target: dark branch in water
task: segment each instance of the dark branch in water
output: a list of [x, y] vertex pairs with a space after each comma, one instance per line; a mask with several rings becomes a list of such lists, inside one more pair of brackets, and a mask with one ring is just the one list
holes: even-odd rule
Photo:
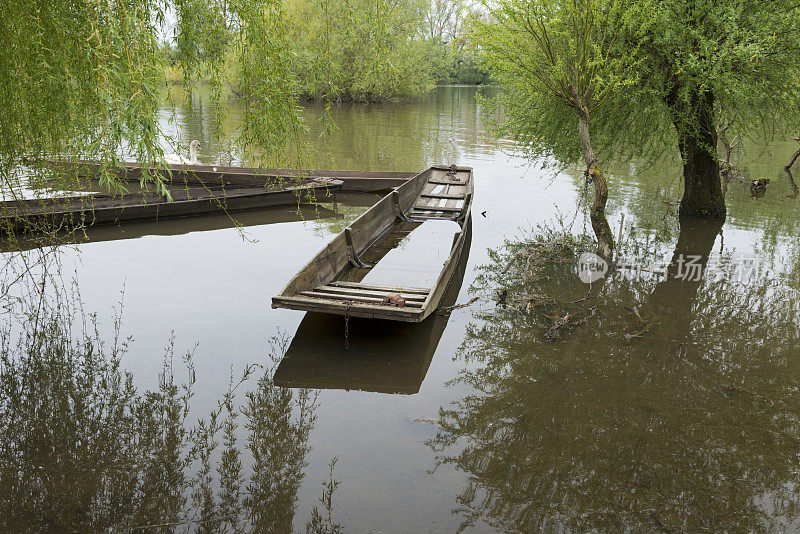
[[[793, 155], [785, 167], [785, 170], [789, 171], [799, 157], [800, 159], [800, 149], [798, 149]], [[797, 141], [800, 142], [800, 132], [799, 132], [797, 137], [793, 138]]]

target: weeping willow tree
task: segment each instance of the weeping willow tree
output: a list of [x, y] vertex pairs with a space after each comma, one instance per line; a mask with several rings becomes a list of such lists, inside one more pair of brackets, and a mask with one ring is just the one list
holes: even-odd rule
[[[604, 160], [669, 152], [679, 155], [683, 165], [684, 194], [680, 206], [681, 215], [723, 219], [727, 211], [721, 188], [717, 146], [720, 117], [736, 117], [731, 132], [754, 131], [771, 134], [795, 125], [800, 82], [794, 74], [800, 66], [800, 5], [791, 0], [639, 0], [626, 2], [590, 0], [502, 0], [486, 3], [491, 17], [477, 28], [476, 41], [508, 91], [500, 101], [509, 119], [506, 129], [536, 155], [554, 155], [563, 161], [576, 161], [585, 150], [585, 143], [575, 135], [576, 114], [586, 117], [595, 150]], [[613, 75], [619, 63], [629, 66], [622, 85]], [[605, 103], [591, 107], [604, 88], [611, 89]], [[578, 98], [571, 98], [570, 84]]]
[[[151, 163], [160, 157], [158, 110], [162, 72], [157, 43], [158, 32], [164, 21], [165, 4], [149, 0], [104, 2], [88, 0], [69, 3], [44, 1], [30, 2], [12, 0], [3, 4], [0, 13], [4, 30], [0, 39], [0, 69], [4, 74], [0, 79], [0, 171], [7, 187], [12, 169], [24, 163], [34, 168], [42, 166], [43, 160], [55, 154], [64, 154], [96, 158], [113, 165], [123, 149], [142, 163]], [[103, 180], [109, 180], [112, 174], [104, 173]], [[163, 181], [157, 178], [158, 186], [163, 189]]]
[[[176, 143], [164, 130], [165, 83], [162, 33], [174, 16], [177, 21], [171, 38], [177, 46], [185, 87], [190, 90], [200, 71], [209, 80], [220, 123], [225, 115], [224, 91], [226, 60], [232, 54], [235, 65], [237, 93], [244, 107], [238, 141], [241, 150], [254, 148], [279, 160], [281, 155], [295, 154], [305, 128], [299, 110], [302, 77], [298, 76], [297, 52], [290, 38], [295, 29], [291, 29], [282, 0], [79, 0], [72, 3], [10, 0], [0, 8], [4, 31], [0, 39], [0, 68], [4, 74], [0, 82], [0, 172], [4, 189], [14, 190], [16, 174], [31, 178], [47, 172], [53, 159], [96, 159], [104, 163], [99, 182], [110, 189], [122, 187], [112, 169], [123, 159], [137, 161], [145, 170], [141, 181], [152, 183], [158, 191], [168, 195], [168, 184], [161, 172], [165, 147]], [[379, 7], [357, 15], [370, 20], [375, 29], [362, 47], [376, 67], [376, 79], [390, 79], [389, 70], [392, 43], [386, 38], [396, 15]], [[326, 23], [334, 20], [335, 13], [327, 14]], [[320, 55], [327, 50], [312, 50]], [[339, 78], [329, 83], [339, 85]]]
[[[630, 104], [625, 93], [638, 82], [632, 50], [619, 51], [628, 20], [634, 16], [635, 8], [623, 1], [571, 0], [560, 2], [545, 0], [508, 0], [496, 4], [486, 2], [490, 17], [475, 25], [474, 39], [478, 42], [487, 61], [494, 68], [501, 83], [507, 90], [500, 95], [497, 102], [505, 111], [507, 121], [499, 128], [502, 133], [513, 135], [532, 156], [553, 155], [565, 161], [574, 161], [578, 155], [583, 158], [587, 183], [593, 183], [594, 197], [590, 212], [592, 226], [598, 242], [598, 253], [608, 258], [614, 253], [613, 235], [605, 215], [608, 193], [608, 185], [593, 144], [592, 130], [601, 122], [621, 124], [623, 116], [612, 112]], [[622, 46], [635, 47], [634, 39], [627, 39], [631, 44]]]

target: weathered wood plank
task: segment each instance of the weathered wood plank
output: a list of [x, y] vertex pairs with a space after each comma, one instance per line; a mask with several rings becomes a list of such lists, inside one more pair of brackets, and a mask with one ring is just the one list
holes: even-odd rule
[[415, 205], [414, 208], [416, 210], [430, 212], [461, 212], [463, 208], [447, 207], [442, 207], [438, 206], [434, 207]]
[[454, 216], [438, 216], [429, 212], [419, 212], [413, 211], [409, 213], [409, 219], [416, 222], [423, 222], [429, 220], [433, 220], [452, 221], [457, 218]]
[[432, 179], [427, 182], [430, 184], [440, 185], [459, 186], [465, 186], [466, 184], [462, 181], [456, 180], [436, 179]]
[[317, 288], [313, 291], [323, 291], [327, 293], [331, 293], [344, 295], [363, 296], [379, 298], [383, 299], [390, 294], [399, 294], [405, 300], [424, 301], [427, 294], [412, 293], [404, 292], [401, 288], [395, 291], [391, 291], [385, 290], [381, 291], [377, 290], [371, 290], [363, 288], [353, 288], [325, 285]]
[[388, 286], [369, 284], [365, 284], [340, 281], [330, 282], [328, 285], [339, 287], [346, 287], [371, 290], [376, 291], [396, 293], [401, 290], [404, 293], [418, 293], [427, 295], [431, 289], [412, 287], [398, 286], [394, 287]]
[[109, 195], [98, 194], [69, 197], [0, 202], [0, 223], [14, 231], [34, 231], [40, 226], [56, 228], [161, 219], [171, 217], [181, 217], [223, 212], [241, 211], [279, 205], [288, 205], [305, 202], [312, 193], [322, 196], [324, 192], [337, 189], [340, 184], [336, 182], [308, 181], [283, 187], [211, 188], [173, 188], [173, 201], [169, 202], [163, 197], [150, 192]]
[[358, 317], [383, 319], [407, 322], [419, 322], [426, 317], [425, 310], [420, 308], [402, 308], [364, 304], [353, 305], [344, 303], [301, 296], [288, 297], [278, 296], [273, 297], [273, 303], [283, 307], [305, 311], [317, 311], [325, 313], [333, 313]]
[[456, 208], [460, 211], [461, 211], [463, 204], [463, 200], [465, 199], [457, 198], [450, 198], [452, 199], [447, 199], [444, 205], [445, 208], [452, 209]]
[[[307, 178], [327, 178], [338, 179], [343, 182], [342, 191], [362, 191], [366, 192], [386, 190], [400, 186], [416, 175], [411, 172], [362, 171], [288, 169], [275, 169], [248, 167], [238, 167], [214, 165], [170, 165], [156, 170], [169, 176], [174, 185], [182, 183], [209, 186], [260, 186], [276, 180], [295, 181], [300, 177]], [[101, 172], [101, 164], [96, 161], [54, 161], [50, 163], [55, 167], [77, 168], [82, 175], [89, 177], [95, 176]], [[127, 162], [111, 169], [122, 181], [139, 182], [142, 172], [138, 164]]]
[[450, 199], [455, 200], [464, 200], [465, 196], [461, 195], [435, 194], [421, 194], [420, 197], [425, 198], [445, 199], [450, 200]]
[[[307, 297], [346, 302], [375, 304], [378, 305], [384, 305], [384, 297], [376, 297], [349, 295], [345, 295], [338, 293], [329, 292], [318, 289], [313, 289], [315, 290], [302, 292], [299, 294]], [[422, 301], [406, 301], [406, 307], [422, 307], [423, 303]]]

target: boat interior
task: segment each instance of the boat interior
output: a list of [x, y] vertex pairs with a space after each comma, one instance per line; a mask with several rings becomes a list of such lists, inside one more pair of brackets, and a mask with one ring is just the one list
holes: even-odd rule
[[[308, 264], [272, 302], [278, 307], [347, 314], [379, 318], [392, 318], [417, 322], [429, 314], [431, 304], [435, 305], [443, 289], [434, 295], [438, 287], [447, 282], [463, 242], [462, 236], [464, 223], [469, 214], [472, 190], [471, 169], [451, 167], [433, 167], [411, 179], [388, 195], [350, 225]], [[391, 312], [366, 311], [359, 315], [357, 308], [367, 306], [374, 309], [385, 304], [390, 295], [399, 295], [405, 303]]]

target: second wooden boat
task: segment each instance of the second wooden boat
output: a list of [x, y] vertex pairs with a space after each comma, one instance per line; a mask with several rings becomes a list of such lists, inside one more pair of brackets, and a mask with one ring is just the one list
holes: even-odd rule
[[[369, 192], [384, 191], [400, 185], [415, 175], [411, 172], [382, 171], [312, 170], [286, 169], [274, 169], [212, 165], [170, 164], [159, 169], [168, 174], [173, 185], [180, 185], [212, 187], [222, 187], [244, 186], [261, 187], [277, 180], [318, 179], [330, 179], [342, 181], [341, 192]], [[87, 177], [96, 177], [103, 172], [104, 166], [99, 161], [62, 161], [52, 160], [51, 165], [56, 168], [75, 169], [79, 175]], [[137, 163], [123, 162], [109, 169], [119, 180], [129, 182], [141, 182], [141, 168]]]
[[[417, 175], [395, 189], [357, 219], [329, 243], [305, 266], [294, 276], [281, 293], [272, 299], [272, 307], [408, 322], [420, 322], [437, 309], [464, 248], [466, 229], [470, 222], [473, 190], [472, 168], [434, 166]], [[416, 229], [430, 221], [447, 221], [456, 223], [450, 237], [440, 237], [447, 240], [444, 261], [429, 286], [413, 285], [414, 273], [403, 273], [401, 269], [394, 269], [395, 277], [378, 284], [369, 281], [369, 276], [387, 254], [401, 247]], [[405, 253], [413, 258], [416, 251], [410, 246]]]
[[292, 182], [280, 182], [258, 187], [178, 187], [171, 190], [172, 199], [168, 201], [161, 195], [145, 191], [120, 195], [92, 194], [77, 196], [34, 199], [0, 202], [0, 228], [8, 233], [35, 232], [42, 230], [68, 230], [79, 227], [169, 218], [231, 212], [322, 201], [331, 193], [341, 188], [341, 181], [318, 178]]

